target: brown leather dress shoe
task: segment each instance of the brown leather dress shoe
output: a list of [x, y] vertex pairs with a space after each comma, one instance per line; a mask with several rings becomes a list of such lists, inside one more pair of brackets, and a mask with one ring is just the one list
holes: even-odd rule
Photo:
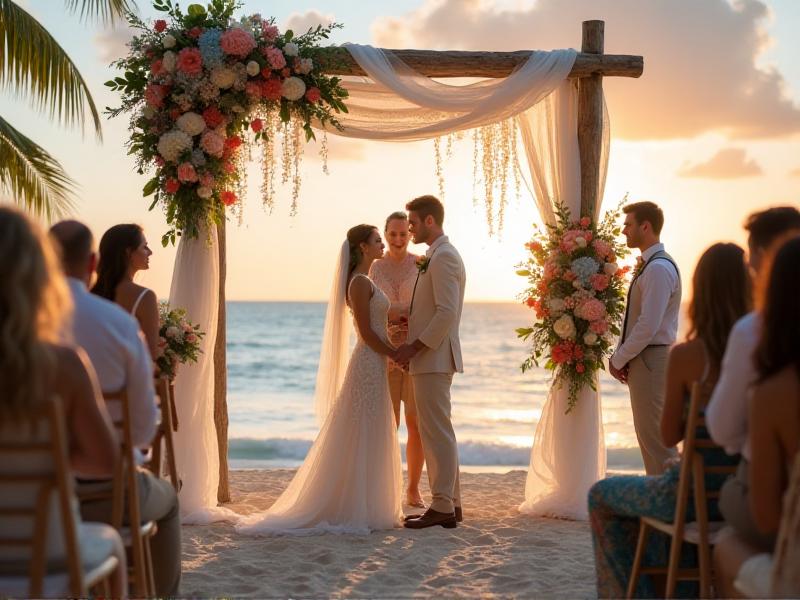
[[445, 528], [457, 528], [457, 523], [455, 513], [442, 513], [429, 508], [422, 516], [406, 520], [404, 524], [405, 528], [420, 529], [429, 527], [439, 525]]

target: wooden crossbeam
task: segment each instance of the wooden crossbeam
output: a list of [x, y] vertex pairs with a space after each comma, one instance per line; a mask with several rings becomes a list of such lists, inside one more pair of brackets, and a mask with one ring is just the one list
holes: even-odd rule
[[[431, 77], [473, 77], [496, 78], [506, 77], [516, 68], [526, 61], [531, 54], [530, 50], [509, 52], [405, 50], [388, 50], [419, 73]], [[569, 78], [580, 78], [594, 75], [607, 76], [640, 77], [643, 71], [643, 57], [631, 55], [611, 55], [581, 52], [577, 56]], [[362, 76], [366, 75], [347, 50], [341, 47], [319, 49], [317, 59], [328, 74]]]

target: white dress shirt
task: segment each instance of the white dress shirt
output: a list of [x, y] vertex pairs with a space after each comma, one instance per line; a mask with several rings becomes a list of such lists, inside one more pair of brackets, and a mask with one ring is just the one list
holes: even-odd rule
[[758, 377], [753, 355], [759, 339], [761, 327], [761, 319], [759, 313], [751, 312], [737, 321], [730, 333], [722, 362], [720, 376], [705, 412], [707, 429], [713, 440], [729, 454], [734, 455], [740, 453], [745, 459], [750, 460], [750, 448], [748, 434], [748, 403], [751, 387]]
[[[611, 364], [619, 370], [643, 351], [648, 345], [673, 345], [677, 337], [681, 292], [680, 278], [676, 269], [669, 261], [658, 259], [650, 263], [634, 283], [627, 302], [633, 302], [637, 294], [641, 311], [638, 316], [629, 320], [625, 339], [617, 349], [611, 359]], [[645, 264], [656, 253], [664, 250], [664, 245], [658, 242], [641, 253]]]
[[[153, 439], [157, 422], [157, 411], [153, 379], [153, 363], [137, 320], [116, 304], [90, 293], [82, 281], [69, 277], [68, 281], [74, 304], [72, 327], [73, 340], [85, 350], [97, 374], [103, 393], [114, 393], [124, 388], [127, 392], [131, 415], [131, 431], [133, 444], [140, 447], [148, 446]], [[113, 420], [119, 418], [118, 405], [111, 403], [108, 408]]]

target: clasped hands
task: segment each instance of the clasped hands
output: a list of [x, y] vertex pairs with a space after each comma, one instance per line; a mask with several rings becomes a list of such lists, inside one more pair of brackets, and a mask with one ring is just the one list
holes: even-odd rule
[[620, 369], [615, 368], [610, 359], [609, 362], [609, 371], [612, 376], [620, 382], [626, 385], [628, 381], [629, 367], [627, 364]]
[[388, 356], [390, 359], [404, 370], [408, 371], [410, 360], [418, 353], [419, 349], [413, 344], [402, 344], [393, 350]]

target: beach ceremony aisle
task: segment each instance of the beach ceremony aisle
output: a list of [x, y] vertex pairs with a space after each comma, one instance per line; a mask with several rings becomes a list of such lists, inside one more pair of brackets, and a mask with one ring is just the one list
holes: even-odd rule
[[[237, 534], [230, 523], [183, 527], [183, 576], [180, 593], [187, 597], [222, 597], [253, 598], [280, 597], [331, 597], [408, 598], [414, 596], [473, 597], [495, 595], [517, 597], [596, 598], [590, 529], [587, 522], [539, 518], [520, 514], [517, 508], [525, 483], [526, 471], [517, 470], [506, 473], [462, 473], [465, 521], [457, 529], [447, 530], [437, 527], [423, 530], [395, 529], [362, 536], [328, 534], [303, 537], [247, 537]], [[242, 515], [268, 508], [289, 482], [295, 471], [287, 469], [232, 470], [231, 474], [232, 503], [225, 506]], [[428, 497], [427, 479], [423, 476], [422, 494]]]

